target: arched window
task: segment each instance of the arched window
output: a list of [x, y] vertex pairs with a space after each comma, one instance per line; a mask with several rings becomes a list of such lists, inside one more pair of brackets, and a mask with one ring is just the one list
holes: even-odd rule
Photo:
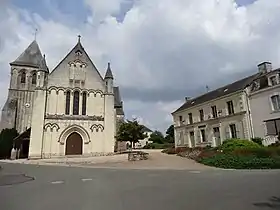
[[36, 84], [36, 79], [37, 77], [36, 72], [33, 72], [32, 75], [32, 84]]
[[82, 97], [82, 115], [86, 115], [86, 111], [87, 101], [87, 93], [85, 92], [83, 92]]
[[74, 93], [73, 102], [73, 115], [79, 115], [79, 95], [80, 95], [79, 91], [75, 91]]
[[21, 83], [25, 83], [26, 81], [26, 74], [23, 70], [21, 73], [21, 78], [20, 79]]
[[68, 115], [70, 114], [70, 91], [67, 91], [66, 94], [66, 101], [65, 110], [65, 114]]

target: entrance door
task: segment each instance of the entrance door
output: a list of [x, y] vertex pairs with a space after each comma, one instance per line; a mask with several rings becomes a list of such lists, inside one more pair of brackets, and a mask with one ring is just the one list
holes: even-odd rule
[[195, 143], [194, 132], [192, 131], [189, 133], [190, 135], [191, 147], [195, 147]]
[[66, 142], [66, 148], [65, 155], [81, 155], [82, 153], [82, 139], [80, 135], [78, 133], [74, 132], [75, 133], [70, 134], [67, 139]]
[[213, 130], [215, 139], [216, 143], [215, 141], [215, 146], [217, 146], [221, 145], [220, 131], [219, 127], [214, 127]]

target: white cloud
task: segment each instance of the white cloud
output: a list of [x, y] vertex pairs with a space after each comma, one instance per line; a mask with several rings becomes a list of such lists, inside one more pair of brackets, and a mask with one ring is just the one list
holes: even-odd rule
[[[280, 66], [280, 30], [279, 26], [280, 16], [280, 0], [259, 0], [252, 4], [245, 7], [238, 7], [234, 0], [142, 0], [136, 1], [121, 23], [117, 21], [115, 17], [121, 10], [121, 5], [127, 0], [84, 0], [91, 12], [88, 17], [88, 22], [73, 27], [66, 24], [62, 21], [58, 22], [51, 18], [44, 19], [38, 14], [17, 8], [8, 3], [2, 4], [0, 8], [0, 67], [1, 71], [0, 88], [8, 87], [9, 69], [8, 63], [17, 57], [24, 48], [32, 41], [35, 28], [39, 28], [38, 41], [43, 52], [46, 53], [48, 63], [51, 69], [58, 63], [75, 44], [78, 34], [82, 34], [82, 43], [91, 56], [93, 61], [103, 74], [108, 60], [111, 61], [117, 84], [124, 88], [133, 90], [138, 89], [138, 100], [125, 98], [124, 104], [129, 117], [136, 115], [140, 117], [154, 128], [165, 129], [171, 121], [170, 113], [180, 105], [180, 100], [193, 94], [193, 89], [210, 84], [214, 84], [217, 80], [230, 81], [229, 75], [233, 73], [248, 71], [264, 60], [270, 60], [276, 68]], [[177, 90], [181, 98], [167, 102], [168, 94], [161, 94], [162, 100], [144, 101], [143, 95], [156, 90], [168, 93]], [[1, 94], [0, 103], [4, 103], [6, 95]]]

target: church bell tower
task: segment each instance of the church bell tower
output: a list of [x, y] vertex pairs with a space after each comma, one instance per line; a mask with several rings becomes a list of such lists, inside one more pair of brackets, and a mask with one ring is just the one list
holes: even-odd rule
[[[35, 39], [24, 51], [17, 59], [10, 63], [11, 69], [11, 73], [10, 84], [8, 92], [8, 96], [5, 104], [2, 110], [1, 123], [0, 129], [9, 128], [15, 127], [18, 132], [21, 133], [23, 132], [31, 126], [31, 119], [33, 104], [34, 91], [37, 85], [37, 80], [39, 67], [44, 58], [43, 57], [38, 44]], [[48, 72], [48, 68], [45, 68], [45, 71]]]

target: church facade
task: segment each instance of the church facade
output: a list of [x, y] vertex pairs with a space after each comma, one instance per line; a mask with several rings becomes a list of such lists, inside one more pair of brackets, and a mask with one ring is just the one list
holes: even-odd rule
[[20, 134], [15, 140], [20, 143], [15, 143], [15, 149], [28, 154], [28, 158], [49, 158], [61, 156], [81, 155], [86, 156], [102, 155], [106, 154], [113, 153], [116, 145], [115, 138], [117, 122], [124, 118], [123, 105], [120, 95], [119, 87], [114, 87], [114, 80], [111, 68], [109, 62], [104, 79], [101, 75], [82, 46], [79, 36], [78, 42], [74, 47], [58, 65], [50, 72], [46, 62], [45, 56], [42, 56], [40, 49], [36, 41], [33, 41], [28, 47], [14, 62], [10, 63], [11, 67], [11, 77], [8, 98], [2, 110], [1, 125], [2, 129], [15, 127]]

